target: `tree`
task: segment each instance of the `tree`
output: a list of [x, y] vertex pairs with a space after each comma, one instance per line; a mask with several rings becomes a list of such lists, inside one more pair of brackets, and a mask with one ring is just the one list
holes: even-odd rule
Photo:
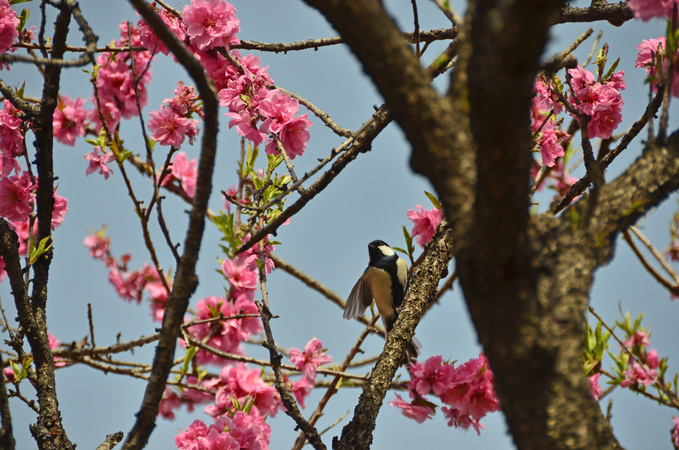
[[[287, 51], [339, 43], [315, 41], [279, 47], [238, 40], [233, 13], [224, 2], [198, 2], [178, 12], [160, 5], [164, 20], [146, 2], [132, 1], [149, 28], [123, 27], [117, 43], [101, 50], [89, 18], [73, 0], [55, 4], [55, 32], [48, 43], [41, 40], [47, 28], [38, 30], [38, 44], [21, 34], [26, 55], [5, 52], [0, 58], [14, 65], [25, 59], [42, 69], [43, 87], [35, 99], [25, 92], [39, 92], [37, 87], [0, 84], [5, 101], [5, 127], [16, 132], [3, 140], [3, 156], [10, 151], [8, 142], [20, 143], [3, 162], [3, 181], [19, 187], [29, 210], [6, 209], [4, 214], [24, 241], [30, 235], [23, 263], [15, 232], [2, 220], [2, 255], [20, 324], [10, 332], [12, 395], [19, 398], [21, 377], [27, 377], [37, 394], [37, 425], [30, 429], [40, 448], [72, 448], [58, 409], [53, 367], [63, 364], [88, 364], [103, 370], [135, 374], [133, 364], [123, 364], [112, 355], [153, 341], [156, 348], [136, 422], [125, 436], [125, 447], [143, 448], [165, 403], [199, 401], [195, 383], [208, 380], [226, 396], [227, 375], [213, 376], [202, 370], [217, 356], [238, 360], [238, 345], [212, 339], [236, 321], [244, 339], [258, 333], [261, 314], [268, 364], [285, 407], [314, 447], [322, 447], [317, 430], [301, 416], [289, 391], [293, 387], [302, 399], [316, 378], [309, 376], [294, 384], [283, 377], [294, 373], [281, 364], [273, 314], [285, 314], [268, 305], [267, 257], [286, 272], [299, 273], [268, 251], [276, 233], [328, 187], [337, 185], [347, 166], [364, 155], [390, 121], [398, 123], [412, 149], [411, 169], [429, 179], [446, 219], [417, 262], [406, 303], [369, 378], [357, 377], [363, 392], [352, 418], [334, 444], [339, 448], [368, 448], [385, 394], [392, 384], [406, 344], [435, 294], [453, 256], [464, 298], [495, 379], [495, 388], [515, 444], [522, 448], [607, 448], [619, 445], [598, 404], [592, 401], [583, 368], [583, 330], [594, 272], [612, 258], [618, 234], [633, 242], [628, 229], [677, 188], [676, 136], [667, 121], [674, 63], [653, 69], [658, 46], [651, 47], [648, 70], [654, 74], [655, 94], [631, 130], [611, 139], [610, 123], [619, 124], [615, 100], [622, 86], [606, 47], [598, 47], [591, 81], [568, 49], [543, 63], [549, 31], [557, 22], [602, 21], [625, 27], [634, 15], [626, 5], [595, 1], [580, 9], [558, 2], [470, 2], [464, 20], [440, 6], [450, 21], [443, 30], [416, 32], [405, 37], [378, 1], [307, 2], [323, 14], [352, 52], [386, 103], [349, 132], [306, 101], [271, 85], [256, 62], [217, 48]], [[156, 335], [98, 349], [90, 317], [87, 339], [53, 353], [47, 331], [48, 278], [59, 251], [58, 233], [51, 237], [66, 206], [58, 191], [65, 183], [55, 168], [54, 138], [69, 141], [65, 123], [74, 134], [89, 137], [89, 171], [109, 175], [108, 163], [121, 176], [136, 213], [151, 264], [134, 271], [129, 260], [107, 249], [104, 231], [92, 233], [89, 248], [104, 263], [119, 294], [138, 301], [148, 294], [163, 326]], [[210, 202], [220, 115], [225, 110], [241, 137], [239, 168], [236, 190], [224, 192], [235, 214]], [[579, 181], [567, 184], [549, 211], [531, 215], [531, 148], [541, 149], [539, 178], [567, 182], [566, 164], [554, 165], [567, 145], [582, 147], [585, 170]], [[207, 218], [215, 224], [224, 245], [220, 263], [227, 292], [223, 299], [212, 292], [194, 308], [193, 322], [185, 315], [203, 274], [195, 270]], [[181, 85], [165, 106], [147, 101], [150, 73], [147, 68], [153, 52], [167, 53], [185, 68], [196, 91]], [[297, 113], [294, 97], [345, 141], [328, 153], [316, 179], [311, 163], [303, 177], [299, 169], [308, 137], [307, 115]], [[95, 113], [84, 126], [81, 105], [61, 95], [62, 75], [69, 67], [84, 65], [93, 81]], [[605, 170], [648, 125], [655, 114], [661, 117], [639, 156], [619, 175], [612, 177]], [[190, 221], [184, 238], [173, 220], [162, 192], [187, 202]], [[146, 136], [131, 145], [133, 132], [120, 126], [120, 118], [136, 117], [147, 102]], [[34, 135], [35, 160], [26, 157], [16, 175], [11, 175], [25, 135]], [[212, 33], [202, 32], [200, 15], [217, 12], [228, 26]], [[598, 371], [605, 332], [591, 331], [596, 344], [590, 349], [590, 373]], [[432, 41], [443, 41], [439, 56], [425, 68], [416, 55]], [[87, 46], [78, 50], [66, 45], [70, 18], [75, 21]], [[231, 70], [251, 78], [242, 92], [221, 84]], [[536, 91], [555, 110], [530, 121]], [[195, 138], [200, 146], [197, 166], [177, 150]], [[167, 381], [195, 387], [185, 396], [166, 392]], [[266, 396], [262, 393], [229, 405], [246, 411]], [[587, 94], [606, 89], [605, 114]], [[2, 408], [3, 437], [10, 447], [9, 408]], [[257, 271], [262, 300], [257, 309], [251, 309]], [[569, 128], [555, 121], [557, 104], [572, 121]], [[450, 78], [443, 94], [431, 85], [435, 76]], [[175, 364], [178, 336], [187, 348], [183, 362]], [[676, 387], [658, 395], [676, 406]], [[677, 51], [671, 23], [666, 54]], [[307, 355], [323, 359], [316, 342], [310, 342]], [[154, 186], [150, 200], [142, 201], [140, 188]], [[648, 358], [642, 345], [627, 359]], [[231, 410], [230, 429], [244, 416]], [[551, 152], [546, 151], [548, 130], [554, 133]], [[142, 182], [131, 178], [132, 167], [140, 170]], [[631, 323], [624, 331], [633, 336], [640, 328]], [[596, 156], [591, 141], [601, 138]], [[414, 259], [408, 235], [406, 253]], [[631, 388], [648, 394], [637, 381]], [[15, 222], [30, 224], [23, 232]], [[184, 29], [175, 13], [183, 13]]]

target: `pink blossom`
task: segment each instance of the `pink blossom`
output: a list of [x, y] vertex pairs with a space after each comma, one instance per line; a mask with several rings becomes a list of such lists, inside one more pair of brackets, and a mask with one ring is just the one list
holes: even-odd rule
[[660, 360], [657, 353], [657, 350], [654, 349], [646, 353], [646, 362], [651, 369], [655, 369], [659, 368], [660, 364]]
[[215, 401], [213, 405], [206, 406], [205, 412], [215, 418], [234, 409], [233, 399], [237, 400], [240, 405], [245, 405], [254, 399], [252, 410], [256, 408], [261, 415], [275, 415], [280, 403], [280, 398], [274, 386], [268, 384], [261, 378], [259, 369], [251, 369], [243, 363], [237, 363], [224, 366], [219, 379], [205, 383], [206, 387], [216, 389]]
[[407, 211], [407, 216], [414, 224], [411, 234], [413, 237], [417, 236], [417, 243], [423, 248], [433, 237], [442, 218], [442, 211], [437, 208], [427, 211], [420, 205], [416, 205], [416, 208], [420, 210], [418, 211], [414, 209]]
[[158, 274], [155, 268], [146, 263], [142, 267], [132, 272], [122, 271], [116, 267], [110, 267], [108, 279], [120, 297], [127, 301], [136, 301], [138, 305], [142, 299], [142, 294], [147, 283], [158, 280]]
[[174, 411], [184, 404], [187, 408], [187, 412], [193, 412], [197, 405], [214, 401], [214, 395], [197, 389], [191, 388], [190, 386], [202, 387], [196, 376], [187, 376], [185, 382], [189, 387], [181, 389], [179, 395], [168, 386], [165, 390], [159, 408], [159, 416], [169, 420], [174, 420], [175, 416]]
[[3, 257], [0, 257], [0, 282], [4, 281], [7, 275], [6, 269], [6, 265]]
[[20, 116], [21, 112], [12, 105], [8, 100], [4, 100], [3, 104], [3, 108], [0, 112], [0, 148], [2, 151], [2, 160], [0, 165], [2, 168], [2, 175], [8, 175], [13, 171], [20, 172], [20, 166], [16, 158], [24, 153], [24, 137], [21, 128], [23, 122]]
[[[14, 229], [18, 236], [19, 240], [19, 248], [18, 252], [20, 256], [26, 256], [28, 247], [27, 242], [30, 230], [31, 220], [30, 219], [23, 221], [9, 222]], [[33, 228], [33, 237], [35, 240], [37, 231], [36, 221], [34, 221]]]
[[85, 159], [90, 162], [86, 171], [86, 175], [89, 175], [97, 171], [102, 175], [104, 175], [105, 181], [114, 172], [109, 168], [107, 164], [115, 160], [115, 155], [111, 152], [99, 154], [101, 147], [95, 146], [92, 152], [85, 155]]
[[[158, 322], [162, 322], [167, 304], [169, 294], [165, 286], [160, 279], [158, 280], [149, 282], [143, 287], [149, 294], [153, 320]], [[166, 281], [171, 290], [172, 284], [171, 279]]]
[[74, 146], [76, 137], [80, 137], [85, 135], [85, 121], [87, 117], [87, 112], [84, 108], [85, 101], [79, 97], [75, 100], [71, 100], [67, 95], [60, 95], [58, 105], [54, 113], [53, 119], [54, 137], [60, 142], [67, 145]]
[[493, 375], [484, 354], [480, 354], [478, 359], [472, 359], [461, 366], [452, 370], [448, 374], [448, 388], [440, 394], [441, 401], [455, 409], [459, 410], [461, 416], [469, 416], [473, 419], [479, 421], [486, 413], [500, 410], [500, 406], [493, 387]]
[[672, 11], [673, 5], [679, 5], [679, 0], [628, 0], [628, 6], [632, 11], [635, 18], [647, 21], [655, 17], [669, 17]]
[[207, 449], [208, 447], [203, 444], [202, 440], [207, 436], [208, 428], [202, 420], [195, 420], [192, 425], [189, 425], [186, 430], [175, 437], [175, 443], [178, 449], [189, 450], [198, 450]]
[[66, 198], [62, 197], [55, 192], [54, 193], [54, 205], [52, 217], [51, 222], [51, 229], [54, 230], [61, 225], [64, 219], [65, 215], [68, 210], [68, 202]]
[[[48, 333], [48, 344], [51, 350], [58, 350], [60, 346], [60, 341], [54, 336], [50, 333]], [[60, 357], [54, 355], [54, 367], [65, 367], [67, 363]]]
[[675, 448], [679, 448], [679, 418], [678, 418], [674, 416], [673, 415], [674, 427], [672, 431], [672, 440], [675, 447]]
[[32, 182], [30, 174], [26, 171], [18, 175], [6, 176], [0, 179], [0, 215], [13, 222], [20, 222], [27, 221], [33, 209], [35, 201], [35, 193], [36, 185]]
[[[260, 243], [266, 243], [264, 247], [265, 264], [265, 271], [268, 275], [275, 267], [275, 263], [268, 256], [270, 252], [274, 250], [274, 245], [269, 243], [269, 234], [261, 241], [255, 244], [249, 249], [239, 254], [236, 258], [237, 261], [246, 263], [249, 270], [254, 271], [258, 271], [257, 260], [260, 259]], [[250, 233], [247, 233], [241, 240], [242, 243], [246, 243], [250, 238]]]
[[603, 83], [596, 82], [593, 74], [579, 65], [575, 68], [567, 70], [571, 79], [570, 83], [579, 103], [573, 102], [579, 113], [589, 116], [588, 129], [589, 138], [596, 138], [609, 139], [622, 120], [621, 112], [623, 104], [621, 92], [625, 85], [622, 81], [623, 72], [615, 73], [610, 80]]
[[[271, 431], [270, 427], [265, 421], [265, 417], [258, 410], [253, 408], [249, 414], [242, 411], [237, 411], [232, 418], [228, 415], [221, 418], [225, 423], [223, 429], [228, 430], [228, 434], [238, 443], [238, 448], [242, 449], [263, 450], [267, 450], [271, 437]], [[216, 422], [217, 427], [221, 425], [219, 418]]]
[[240, 31], [239, 22], [235, 15], [236, 9], [229, 3], [222, 0], [192, 0], [191, 5], [185, 5], [183, 12], [183, 19], [191, 44], [199, 50], [204, 51], [216, 47], [227, 47], [231, 44], [236, 44], [240, 42], [235, 34]]
[[595, 401], [598, 401], [602, 394], [602, 389], [599, 383], [599, 378], [600, 380], [601, 373], [596, 373], [588, 378], [590, 394]]
[[658, 376], [658, 369], [652, 369], [645, 365], [642, 365], [636, 362], [632, 362], [628, 367], [626, 371], [622, 372], [625, 378], [621, 383], [620, 386], [624, 388], [638, 383], [646, 386], [654, 384], [657, 380]]
[[[634, 67], [645, 68], [651, 82], [653, 92], [657, 92], [658, 82], [666, 78], [669, 72], [669, 60], [673, 59], [675, 63], [679, 62], [679, 50], [672, 58], [665, 54], [666, 42], [666, 38], [662, 36], [657, 39], [644, 40], [637, 47], [639, 51]], [[675, 97], [679, 97], [679, 71], [675, 70], [674, 75], [671, 94]], [[662, 54], [662, 58], [658, 61], [658, 54]]]
[[[280, 142], [287, 153], [290, 159], [303, 155], [306, 149], [306, 145], [310, 138], [310, 134], [308, 129], [313, 123], [307, 119], [308, 114], [306, 113], [300, 116], [294, 117], [285, 123], [282, 127], [279, 133]], [[279, 153], [272, 141], [267, 144], [266, 151], [269, 154], [277, 154]]]
[[227, 113], [226, 116], [233, 118], [229, 123], [229, 129], [236, 125], [236, 130], [240, 135], [253, 142], [257, 146], [263, 142], [265, 138], [265, 134], [260, 131], [252, 124], [256, 122], [256, 117], [254, 113], [246, 108], [237, 112]]
[[402, 399], [399, 394], [396, 394], [396, 400], [389, 402], [389, 405], [400, 408], [403, 415], [414, 420], [418, 423], [422, 423], [426, 420], [432, 418], [435, 413], [434, 409], [430, 406], [426, 404], [421, 404], [409, 403]]
[[284, 124], [292, 119], [299, 109], [299, 102], [295, 99], [277, 89], [268, 92], [267, 97], [260, 102], [258, 109], [260, 115], [266, 118], [260, 128], [265, 133], [276, 133], [280, 132]]
[[197, 120], [189, 120], [188, 118], [177, 115], [173, 110], [162, 105], [159, 111], [150, 111], [148, 126], [152, 133], [151, 138], [163, 145], [171, 146], [174, 148], [180, 148], [186, 136], [196, 128]]
[[442, 363], [441, 355], [428, 358], [425, 363], [415, 362], [410, 363], [409, 370], [411, 376], [411, 380], [408, 384], [408, 390], [418, 396], [422, 397], [433, 391], [435, 393], [440, 392], [444, 389], [440, 384], [437, 376]]
[[19, 24], [19, 20], [15, 11], [11, 7], [8, 0], [0, 0], [0, 53], [5, 53], [10, 50], [16, 39], [19, 35], [17, 28]]
[[237, 259], [231, 260], [227, 258], [221, 263], [222, 272], [231, 285], [236, 289], [241, 290], [250, 290], [257, 289], [257, 286], [259, 277], [257, 272], [250, 269], [245, 261]]
[[172, 175], [181, 182], [182, 187], [186, 193], [188, 197], [193, 198], [195, 193], [197, 178], [197, 161], [193, 158], [190, 162], [185, 152], [178, 152], [175, 157], [172, 163]]
[[16, 374], [11, 366], [10, 366], [3, 368], [3, 372], [5, 379], [11, 382], [14, 382], [16, 378]]
[[538, 77], [535, 83], [534, 88], [537, 94], [533, 97], [531, 111], [531, 131], [536, 134], [537, 144], [542, 156], [542, 164], [552, 167], [555, 165], [557, 159], [564, 156], [565, 152], [562, 143], [570, 139], [570, 135], [560, 129], [561, 121], [556, 119], [555, 115], [560, 113], [563, 107], [554, 94], [556, 88], [552, 85], [551, 80], [546, 80], [542, 77]]
[[650, 344], [650, 337], [649, 333], [642, 331], [637, 331], [623, 343], [624, 347], [625, 347], [631, 350], [635, 347], [638, 347], [642, 349], [648, 347]]
[[[100, 108], [108, 127], [113, 131], [117, 128], [122, 118], [128, 118], [138, 115], [137, 98], [141, 107], [145, 106], [147, 102], [147, 84], [151, 81], [152, 73], [148, 68], [151, 58], [149, 51], [136, 51], [132, 52], [103, 53], [97, 57], [97, 63], [100, 67], [97, 72], [96, 87], [96, 95], [92, 100], [95, 106]], [[119, 27], [121, 40], [115, 42], [116, 47], [142, 46], [141, 38], [138, 29], [130, 24], [128, 33], [128, 23], [123, 21]], [[93, 121], [101, 127], [98, 113], [94, 112], [91, 117]], [[134, 74], [142, 76], [139, 80], [135, 80]], [[135, 70], [133, 74], [132, 67], [133, 63]], [[132, 37], [131, 42], [128, 35]], [[135, 93], [135, 83], [137, 88]]]
[[312, 391], [315, 386], [315, 381], [310, 381], [307, 377], [303, 377], [298, 381], [292, 384], [292, 392], [300, 406], [305, 409], [305, 399], [310, 395]]
[[316, 370], [318, 366], [332, 362], [333, 358], [324, 351], [322, 341], [314, 337], [307, 344], [303, 352], [296, 348], [290, 348], [289, 352], [290, 360], [295, 366], [309, 381], [315, 382], [316, 376]]
[[459, 428], [466, 430], [472, 425], [475, 430], [480, 436], [480, 430], [486, 428], [479, 421], [467, 415], [462, 414], [460, 410], [453, 408], [442, 407], [441, 409], [444, 414], [448, 419], [447, 426]]
[[93, 234], [88, 234], [84, 239], [83, 244], [89, 249], [89, 256], [103, 261], [108, 264], [110, 258], [110, 238], [105, 236], [105, 227], [103, 229]]
[[[209, 335], [207, 345], [227, 353], [242, 354], [241, 343], [252, 335], [261, 332], [261, 321], [257, 316], [252, 318], [232, 319], [195, 325], [189, 329], [196, 339], [202, 340]], [[219, 317], [219, 316], [228, 317], [240, 314], [258, 314], [259, 310], [253, 300], [245, 295], [240, 295], [232, 302], [224, 298], [211, 296], [204, 299], [196, 304], [196, 320], [202, 320]], [[222, 363], [221, 359], [217, 356], [202, 350], [197, 353], [197, 359], [200, 364], [213, 363]]]
[[556, 92], [556, 87], [554, 86], [552, 81], [541, 76], [539, 76], [534, 83], [534, 89], [536, 93], [533, 99], [533, 106], [536, 110], [543, 111], [548, 111], [553, 110], [555, 115], [561, 113], [563, 106], [559, 100]]
[[[143, 18], [138, 21], [138, 27], [141, 41], [144, 47], [150, 51], [154, 51], [162, 53], [166, 55], [170, 54], [168, 47], [159, 39], [157, 37], [151, 28]], [[180, 41], [184, 41], [186, 37], [186, 31], [185, 26], [181, 19], [164, 8], [160, 8], [160, 11], [156, 10], [163, 21], [174, 33]]]
[[166, 99], [163, 103], [167, 104], [173, 112], [181, 116], [190, 117], [195, 112], [198, 116], [203, 117], [203, 107], [198, 105], [199, 100], [197, 92], [193, 86], [186, 86], [181, 80], [172, 92], [176, 95], [170, 99]]

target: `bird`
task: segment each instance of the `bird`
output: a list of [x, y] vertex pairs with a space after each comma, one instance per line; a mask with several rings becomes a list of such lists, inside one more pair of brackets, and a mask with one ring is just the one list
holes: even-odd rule
[[[351, 291], [345, 306], [343, 317], [347, 319], [355, 319], [361, 317], [365, 311], [372, 303], [374, 299], [379, 312], [387, 334], [391, 331], [397, 318], [407, 290], [408, 270], [407, 263], [401, 258], [396, 253], [388, 244], [381, 240], [374, 240], [368, 244], [369, 264]], [[408, 360], [413, 360], [418, 356], [421, 345], [417, 339], [413, 338], [406, 348]]]

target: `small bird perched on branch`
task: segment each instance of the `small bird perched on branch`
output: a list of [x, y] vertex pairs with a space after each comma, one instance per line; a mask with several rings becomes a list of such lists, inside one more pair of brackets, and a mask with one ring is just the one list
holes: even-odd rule
[[[372, 303], [374, 299], [388, 335], [396, 321], [407, 290], [408, 269], [405, 261], [397, 255], [393, 249], [383, 241], [376, 240], [369, 243], [368, 247], [369, 253], [369, 262], [368, 266], [353, 288], [346, 303], [343, 318], [348, 319], [359, 318]], [[419, 353], [420, 343], [414, 337], [406, 348], [408, 359], [415, 359]]]

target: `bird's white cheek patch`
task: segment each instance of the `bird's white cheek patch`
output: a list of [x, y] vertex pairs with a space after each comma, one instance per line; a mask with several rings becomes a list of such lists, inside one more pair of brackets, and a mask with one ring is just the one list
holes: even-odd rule
[[395, 254], [394, 250], [390, 247], [386, 245], [382, 245], [378, 247], [381, 252], [385, 255], [387, 256], [391, 256], [395, 255]]

